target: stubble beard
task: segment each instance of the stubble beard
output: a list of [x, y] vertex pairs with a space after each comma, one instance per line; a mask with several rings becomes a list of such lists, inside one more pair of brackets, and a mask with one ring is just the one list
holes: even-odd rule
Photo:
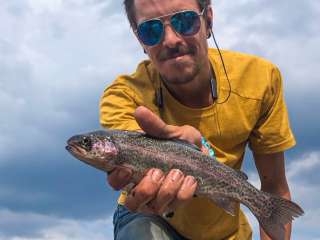
[[[189, 44], [191, 45], [178, 45], [173, 48], [165, 48], [158, 54], [157, 59], [163, 64], [167, 65], [166, 70], [164, 69], [163, 73], [159, 73], [168, 85], [176, 85], [185, 84], [191, 81], [200, 73], [201, 67], [201, 63], [196, 59], [197, 53], [197, 46]], [[185, 55], [186, 59], [182, 59], [175, 61], [170, 61], [171, 59], [176, 57], [176, 55]], [[170, 62], [168, 63], [164, 63], [169, 60]]]
[[176, 63], [169, 66], [174, 69], [175, 74], [171, 74], [161, 75], [163, 79], [167, 85], [179, 85], [186, 84], [190, 82], [200, 73], [201, 69], [201, 65], [198, 63], [191, 63], [187, 64], [190, 66], [186, 66], [185, 64], [182, 64]]

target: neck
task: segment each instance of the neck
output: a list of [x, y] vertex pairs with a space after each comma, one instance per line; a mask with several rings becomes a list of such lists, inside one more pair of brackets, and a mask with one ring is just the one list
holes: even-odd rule
[[182, 84], [171, 84], [164, 80], [166, 86], [169, 91], [173, 96], [177, 100], [182, 104], [188, 107], [195, 108], [201, 108], [209, 106], [213, 103], [214, 99], [212, 98], [211, 85], [211, 80], [214, 74], [211, 70], [210, 64], [208, 60], [208, 64], [201, 69], [204, 69], [198, 73], [193, 79], [186, 83]]

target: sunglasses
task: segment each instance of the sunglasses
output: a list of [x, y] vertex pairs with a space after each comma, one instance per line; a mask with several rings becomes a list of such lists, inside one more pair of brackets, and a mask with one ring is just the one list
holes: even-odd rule
[[200, 14], [194, 11], [190, 10], [181, 11], [171, 14], [161, 16], [157, 18], [151, 19], [138, 24], [137, 28], [135, 31], [139, 38], [143, 44], [148, 46], [152, 46], [156, 45], [160, 43], [164, 35], [164, 28], [165, 24], [162, 19], [170, 16], [170, 24], [174, 30], [176, 32], [182, 36], [190, 36], [195, 35], [199, 31], [201, 23], [200, 20], [200, 16], [204, 15], [205, 7]]

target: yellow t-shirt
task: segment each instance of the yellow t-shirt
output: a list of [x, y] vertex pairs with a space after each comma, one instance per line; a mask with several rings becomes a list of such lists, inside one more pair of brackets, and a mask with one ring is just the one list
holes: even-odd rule
[[[140, 129], [133, 116], [135, 109], [141, 105], [146, 106], [161, 117], [167, 124], [178, 125], [188, 124], [198, 129], [207, 140], [212, 144], [218, 160], [236, 169], [240, 169], [244, 155], [247, 142], [252, 151], [259, 153], [273, 153], [285, 150], [295, 145], [295, 140], [290, 128], [287, 111], [284, 100], [282, 88], [282, 81], [280, 73], [276, 66], [265, 60], [254, 56], [228, 51], [222, 52], [230, 81], [231, 89], [226, 78], [217, 50], [209, 48], [209, 58], [216, 77], [218, 99], [210, 106], [199, 109], [187, 107], [178, 102], [162, 84], [164, 104], [163, 110], [159, 110], [155, 103], [155, 97], [160, 81], [160, 76], [150, 61], [142, 61], [133, 75], [123, 75], [118, 77], [105, 91], [101, 100], [100, 111], [100, 121], [102, 126], [115, 129], [136, 130]], [[220, 240], [225, 239], [232, 240], [236, 239], [243, 240], [251, 239], [252, 234], [250, 226], [245, 216], [239, 208], [235, 217], [228, 215], [225, 211], [218, 207], [208, 199], [203, 197], [196, 197], [189, 204], [176, 210], [174, 215], [171, 219], [167, 219], [175, 229], [187, 238], [198, 240]], [[119, 202], [126, 201], [123, 195]]]

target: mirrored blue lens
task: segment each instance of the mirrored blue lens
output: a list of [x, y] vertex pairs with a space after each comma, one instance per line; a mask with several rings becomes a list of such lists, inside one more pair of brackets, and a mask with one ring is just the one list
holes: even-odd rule
[[190, 36], [195, 34], [199, 31], [200, 27], [200, 19], [197, 13], [193, 11], [184, 11], [186, 12], [181, 12], [176, 14], [171, 17], [171, 25], [174, 27], [175, 31], [182, 35], [186, 36]]
[[[200, 19], [199, 14], [193, 11], [183, 11], [174, 14], [170, 19], [171, 26], [173, 27], [176, 32], [184, 36], [190, 36], [195, 34], [199, 31], [200, 27]], [[137, 33], [139, 38], [145, 45], [152, 46], [160, 43], [164, 33], [164, 25], [161, 19], [152, 19], [142, 23], [138, 25], [137, 29]]]
[[141, 23], [139, 26], [138, 24], [137, 33], [140, 39], [145, 45], [152, 46], [158, 44], [161, 40], [163, 32], [164, 29], [163, 24], [160, 20], [156, 19], [152, 20], [151, 20]]

